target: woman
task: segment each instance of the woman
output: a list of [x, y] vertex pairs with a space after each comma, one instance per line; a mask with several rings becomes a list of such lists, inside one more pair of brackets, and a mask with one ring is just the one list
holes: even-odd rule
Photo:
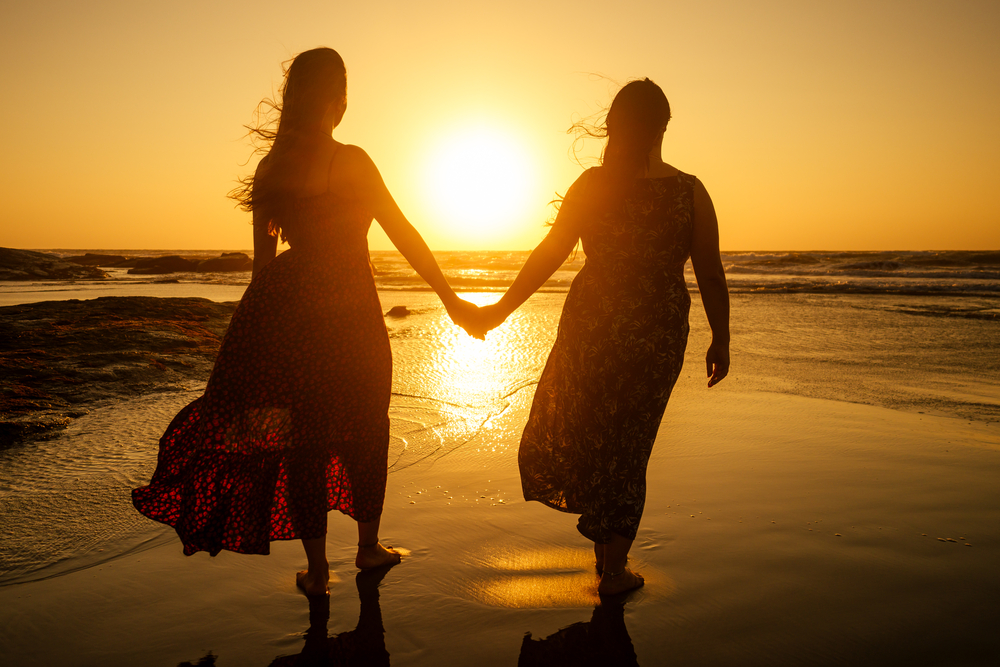
[[626, 567], [628, 553], [636, 534], [645, 501], [645, 469], [668, 398], [682, 366], [688, 330], [689, 297], [682, 270], [690, 255], [713, 336], [706, 358], [710, 388], [727, 376], [729, 365], [729, 298], [719, 248], [717, 220], [710, 197], [699, 180], [661, 161], [662, 141], [671, 110], [661, 88], [647, 79], [628, 83], [615, 97], [599, 135], [608, 137], [600, 167], [587, 170], [569, 189], [550, 232], [533, 252], [502, 300], [479, 311], [480, 330], [497, 326], [544, 283], [582, 239], [587, 261], [573, 282], [562, 312], [557, 338], [539, 382], [518, 454], [524, 497], [560, 510], [580, 514], [578, 530], [594, 542], [600, 594], [615, 594], [642, 586], [643, 578]]
[[[328, 594], [329, 570], [326, 554], [327, 511], [337, 509], [358, 521], [357, 567], [364, 569], [399, 563], [400, 554], [379, 544], [378, 531], [386, 484], [392, 356], [368, 256], [367, 233], [374, 216], [398, 249], [439, 295], [454, 320], [467, 316], [475, 307], [459, 299], [448, 285], [427, 246], [396, 205], [372, 160], [361, 148], [336, 142], [331, 135], [346, 111], [346, 68], [333, 49], [319, 48], [298, 55], [287, 70], [281, 92], [277, 130], [256, 129], [270, 147], [254, 173], [232, 196], [254, 216], [254, 256], [252, 280], [232, 319], [204, 395], [180, 412], [161, 439], [158, 466], [149, 485], [132, 492], [137, 510], [176, 529], [188, 555], [200, 550], [267, 554], [270, 540], [302, 539], [309, 568], [296, 576], [297, 585], [308, 595]], [[291, 249], [276, 257], [278, 236], [289, 243]]]

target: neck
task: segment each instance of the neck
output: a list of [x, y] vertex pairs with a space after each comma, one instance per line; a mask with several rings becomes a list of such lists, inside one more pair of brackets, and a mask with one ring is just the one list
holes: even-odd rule
[[658, 140], [654, 144], [650, 150], [648, 158], [650, 169], [652, 169], [654, 165], [662, 165], [665, 163], [662, 159], [662, 147], [663, 135], [661, 134]]

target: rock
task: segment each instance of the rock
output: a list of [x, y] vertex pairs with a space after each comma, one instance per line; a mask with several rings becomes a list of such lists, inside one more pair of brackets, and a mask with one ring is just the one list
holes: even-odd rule
[[103, 297], [91, 300], [51, 301], [0, 308], [0, 364], [3, 380], [0, 384], [0, 450], [27, 439], [45, 437], [56, 429], [62, 428], [97, 404], [158, 391], [178, 390], [191, 383], [207, 380], [236, 302], [219, 303], [197, 298]]
[[66, 261], [52, 254], [8, 248], [0, 248], [0, 280], [67, 280], [88, 279], [93, 280], [106, 278], [107, 274], [98, 268], [90, 266], [84, 266]]
[[192, 272], [196, 270], [198, 265], [196, 262], [185, 259], [177, 255], [149, 258], [144, 258], [136, 261], [134, 267], [128, 271], [129, 274], [148, 275], [165, 274], [177, 272]]
[[120, 255], [114, 255], [89, 253], [79, 256], [72, 256], [64, 258], [65, 261], [87, 266], [116, 266], [124, 262], [128, 261], [128, 258]]
[[239, 252], [233, 253], [223, 253], [219, 258], [213, 258], [201, 261], [197, 267], [197, 271], [202, 272], [231, 272], [248, 271], [252, 270], [253, 263], [251, 258], [247, 254]]
[[411, 313], [406, 306], [401, 305], [399, 306], [395, 306], [388, 311], [385, 315], [387, 317], [405, 317], [411, 314]]

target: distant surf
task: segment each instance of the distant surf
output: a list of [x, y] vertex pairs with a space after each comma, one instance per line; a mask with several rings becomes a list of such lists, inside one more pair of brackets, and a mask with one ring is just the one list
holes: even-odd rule
[[[1000, 251], [729, 251], [722, 255], [732, 292], [848, 294], [890, 294], [974, 296], [1000, 296]], [[504, 291], [513, 281], [531, 251], [435, 251], [435, 256], [450, 283], [458, 290], [483, 292]], [[152, 285], [168, 283], [241, 287], [249, 282], [251, 272], [211, 273], [173, 273], [156, 276], [128, 274], [125, 268], [104, 267], [110, 277], [93, 285]], [[371, 258], [378, 290], [424, 291], [430, 289], [397, 251], [371, 251]], [[225, 250], [159, 250], [55, 249], [45, 251], [65, 257], [87, 252], [142, 257], [176, 255], [196, 260], [217, 257]], [[585, 263], [585, 253], [580, 249], [544, 284], [543, 291], [567, 291], [576, 275]], [[690, 262], [685, 273], [690, 289], [697, 287]], [[13, 284], [3, 283], [2, 291], [17, 290]], [[232, 298], [233, 291], [226, 291], [227, 298]]]

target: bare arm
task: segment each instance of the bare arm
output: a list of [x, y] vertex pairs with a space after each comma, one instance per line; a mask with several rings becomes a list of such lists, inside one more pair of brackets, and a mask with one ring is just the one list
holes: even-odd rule
[[565, 261], [579, 240], [581, 224], [585, 213], [580, 200], [582, 187], [578, 186], [585, 178], [581, 176], [569, 190], [561, 206], [555, 222], [547, 235], [532, 252], [510, 287], [498, 303], [481, 308], [480, 322], [488, 330], [494, 328], [500, 324], [542, 286]]
[[[498, 303], [490, 307], [488, 323], [495, 326], [504, 320], [542, 286], [565, 261], [577, 243], [579, 236], [575, 236], [565, 228], [554, 226], [547, 235], [532, 252], [510, 287]], [[491, 320], [499, 318], [495, 325]]]
[[711, 198], [701, 181], [696, 181], [694, 192], [694, 220], [691, 253], [693, 267], [704, 307], [712, 333], [712, 342], [706, 355], [706, 364], [709, 388], [727, 376], [730, 363], [729, 294], [719, 248], [719, 235], [717, 218]]
[[[252, 279], [256, 277], [262, 268], [275, 258], [278, 238], [268, 233], [270, 217], [255, 207], [253, 211], [253, 245], [254, 253], [252, 269]], [[265, 155], [256, 168], [254, 177], [255, 183], [268, 168], [269, 160], [269, 155]]]
[[375, 164], [363, 150], [355, 146], [344, 146], [350, 153], [346, 156], [352, 162], [350, 171], [352, 180], [357, 179], [353, 184], [361, 196], [363, 205], [370, 210], [393, 244], [416, 271], [435, 291], [456, 323], [465, 322], [475, 307], [459, 298], [447, 282], [427, 245], [419, 233], [405, 217], [388, 190]]
[[253, 240], [254, 253], [252, 272], [252, 279], [256, 277], [262, 268], [276, 257], [277, 238], [268, 233], [269, 220], [263, 220], [257, 210], [254, 211]]

